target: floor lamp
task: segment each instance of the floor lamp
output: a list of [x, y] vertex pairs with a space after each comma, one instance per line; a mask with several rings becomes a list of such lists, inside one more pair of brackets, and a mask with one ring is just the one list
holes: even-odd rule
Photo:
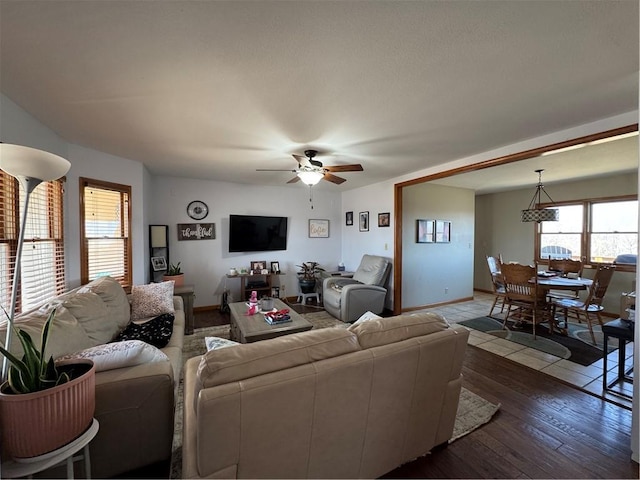
[[[22, 208], [12, 286], [11, 301], [6, 334], [4, 345], [9, 351], [11, 340], [13, 323], [17, 299], [17, 294], [20, 277], [22, 251], [29, 199], [32, 192], [41, 182], [55, 180], [66, 174], [70, 167], [70, 161], [54, 154], [33, 148], [17, 145], [0, 143], [0, 169], [16, 178], [25, 191], [25, 200]], [[3, 357], [1, 381], [6, 381], [8, 368], [8, 359]]]

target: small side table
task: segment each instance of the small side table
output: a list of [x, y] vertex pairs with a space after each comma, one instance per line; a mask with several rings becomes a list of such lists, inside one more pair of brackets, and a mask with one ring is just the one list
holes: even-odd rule
[[[602, 330], [604, 335], [603, 382], [603, 391], [608, 391], [627, 398], [632, 398], [632, 396], [617, 390], [611, 389], [615, 384], [626, 382], [633, 383], [633, 378], [631, 374], [633, 370], [633, 358], [631, 363], [631, 367], [625, 371], [625, 357], [626, 343], [634, 341], [634, 329], [635, 323], [628, 323], [620, 319], [618, 319], [607, 323], [602, 326]], [[607, 369], [608, 345], [609, 337], [618, 338], [618, 369], [616, 378], [612, 382], [607, 382]]]
[[67, 479], [74, 479], [74, 462], [79, 461], [84, 459], [85, 478], [91, 479], [91, 471], [89, 449], [89, 444], [97, 434], [99, 429], [99, 422], [94, 418], [90, 427], [79, 437], [68, 444], [53, 451], [39, 456], [17, 461], [12, 459], [2, 463], [0, 470], [0, 478], [17, 478], [29, 476], [30, 477], [34, 474], [65, 463], [67, 467]]
[[194, 317], [193, 310], [195, 294], [194, 293], [194, 285], [184, 285], [182, 286], [174, 287], [174, 294], [182, 297], [184, 305], [185, 317], [185, 335], [189, 335], [193, 334], [194, 328]]

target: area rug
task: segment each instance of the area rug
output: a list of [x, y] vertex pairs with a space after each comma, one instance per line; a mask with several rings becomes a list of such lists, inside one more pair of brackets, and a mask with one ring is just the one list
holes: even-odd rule
[[[461, 393], [453, 434], [450, 443], [470, 433], [490, 421], [493, 416], [500, 408], [500, 404], [496, 405], [491, 403], [463, 387]], [[178, 389], [178, 397], [176, 401], [173, 442], [170, 475], [170, 479], [181, 479], [182, 451], [183, 401], [183, 381], [181, 377]], [[214, 336], [229, 339], [229, 325], [218, 326], [196, 329], [193, 335], [185, 336], [183, 348], [183, 363], [195, 356], [204, 354], [206, 350], [204, 340], [208, 336]], [[349, 325], [335, 319], [325, 311], [301, 315], [308, 321], [314, 325], [313, 329], [326, 328], [345, 328]]]
[[[568, 323], [568, 335], [564, 336], [556, 332], [550, 333], [546, 325], [539, 325], [536, 329], [536, 339], [531, 332], [531, 324], [526, 324], [525, 329], [517, 329], [513, 322], [507, 322], [507, 329], [502, 329], [502, 320], [495, 319], [490, 317], [480, 317], [459, 322], [458, 323], [467, 327], [505, 339], [582, 365], [587, 366], [602, 358], [603, 354], [603, 336], [599, 326], [594, 326], [594, 331], [598, 347], [591, 344], [591, 338], [586, 324]], [[609, 351], [613, 351], [616, 346], [609, 345]]]

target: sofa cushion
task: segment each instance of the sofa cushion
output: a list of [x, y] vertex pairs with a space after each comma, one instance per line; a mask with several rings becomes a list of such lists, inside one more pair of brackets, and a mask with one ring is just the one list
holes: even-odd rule
[[94, 363], [96, 372], [104, 371], [126, 367], [134, 366], [146, 363], [152, 363], [162, 361], [169, 361], [167, 355], [155, 347], [139, 340], [131, 340], [127, 341], [117, 342], [97, 346], [57, 358], [57, 361], [81, 358], [82, 359], [91, 359]]
[[158, 316], [164, 314], [174, 314], [173, 294], [174, 288], [174, 281], [165, 282], [155, 283], [144, 285], [133, 285], [131, 295], [131, 304], [132, 308], [131, 315], [131, 320], [140, 320]]
[[94, 342], [92, 346], [110, 342], [116, 336], [120, 329], [116, 321], [112, 320], [106, 305], [97, 294], [89, 291], [78, 291], [60, 296], [57, 300], [52, 301], [53, 304], [61, 300], [64, 307], [77, 319], [79, 324], [84, 330], [89, 337]]
[[333, 357], [360, 350], [356, 337], [345, 329], [335, 329], [329, 328], [309, 331], [280, 337], [266, 341], [248, 344], [244, 344], [241, 348], [227, 348], [212, 350], [203, 355], [198, 368], [198, 381], [201, 389], [257, 376]]
[[[90, 347], [95, 344], [81, 327], [75, 317], [64, 307], [58, 306], [55, 316], [50, 329], [46, 355], [56, 357]], [[17, 316], [15, 320], [15, 326], [29, 333], [37, 348], [40, 348], [42, 329], [48, 317], [49, 313], [56, 305], [47, 304], [43, 306]], [[19, 358], [24, 354], [19, 339], [13, 334], [11, 344], [10, 351]], [[0, 339], [4, 340], [6, 335], [7, 322], [0, 327]]]
[[421, 312], [413, 314], [405, 314], [393, 317], [367, 321], [355, 326], [350, 327], [349, 330], [356, 334], [361, 347], [365, 349], [398, 342], [409, 338], [427, 335], [437, 332], [446, 330], [450, 327], [447, 321], [442, 316], [432, 312]]
[[139, 340], [145, 342], [158, 348], [163, 348], [168, 344], [173, 332], [174, 314], [167, 314], [160, 315], [143, 323], [137, 323], [131, 322], [123, 332], [119, 333], [115, 340], [117, 342], [129, 340]]
[[368, 255], [364, 255], [357, 270], [353, 276], [353, 280], [369, 285], [380, 285], [384, 282], [387, 269], [389, 263], [388, 259], [378, 256]]
[[98, 278], [77, 290], [79, 293], [92, 292], [98, 295], [106, 305], [110, 321], [115, 322], [120, 330], [125, 328], [129, 322], [131, 306], [126, 293], [118, 281], [111, 277], [107, 276]]

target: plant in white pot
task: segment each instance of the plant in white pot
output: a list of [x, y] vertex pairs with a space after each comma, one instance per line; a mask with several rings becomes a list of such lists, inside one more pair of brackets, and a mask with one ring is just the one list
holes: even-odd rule
[[163, 276], [163, 281], [169, 281], [174, 280], [174, 286], [180, 286], [184, 285], [184, 274], [181, 270], [181, 261], [176, 264], [170, 263], [169, 267], [166, 272]]
[[35, 457], [56, 449], [74, 440], [88, 428], [92, 421], [95, 410], [95, 368], [91, 360], [77, 359], [55, 363], [52, 355], [47, 359], [45, 355], [49, 335], [56, 311], [54, 308], [49, 314], [43, 326], [39, 349], [28, 333], [15, 327], [11, 321], [6, 328], [13, 328], [23, 350], [23, 356], [19, 358], [7, 350], [10, 346], [0, 347], [0, 354], [8, 359], [9, 365], [7, 380], [0, 386], [0, 421], [4, 446], [10, 455], [15, 458]]

